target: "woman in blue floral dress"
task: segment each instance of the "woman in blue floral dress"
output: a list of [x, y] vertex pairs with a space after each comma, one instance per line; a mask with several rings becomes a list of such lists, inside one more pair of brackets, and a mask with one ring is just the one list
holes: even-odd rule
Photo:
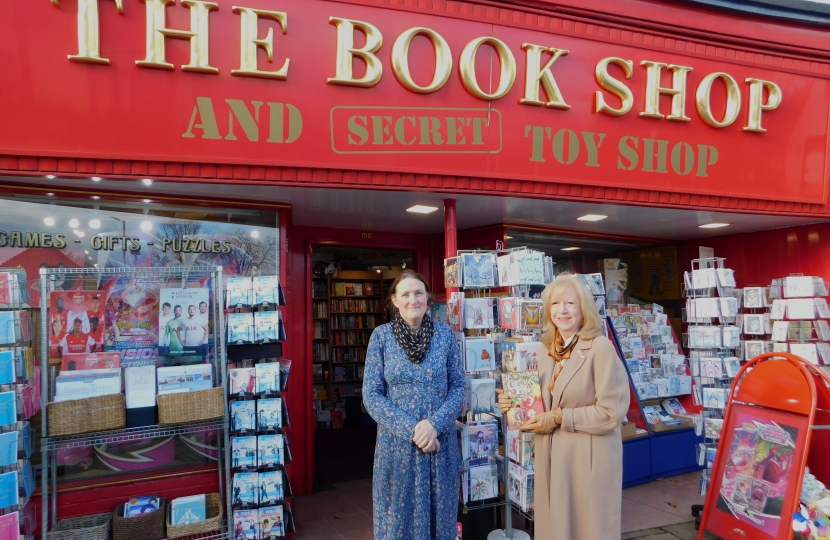
[[465, 389], [464, 373], [458, 345], [449, 326], [432, 320], [427, 313], [429, 294], [425, 279], [415, 271], [405, 270], [393, 283], [390, 294], [395, 313], [394, 320], [375, 329], [368, 344], [363, 390], [364, 405], [378, 424], [373, 480], [374, 540], [451, 540], [455, 538], [460, 476], [460, 456], [456, 437], [455, 420], [461, 412]]

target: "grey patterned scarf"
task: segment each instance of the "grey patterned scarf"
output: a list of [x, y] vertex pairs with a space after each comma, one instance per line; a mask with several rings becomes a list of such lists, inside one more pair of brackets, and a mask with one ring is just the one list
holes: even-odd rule
[[413, 331], [411, 327], [404, 321], [399, 312], [396, 312], [392, 321], [392, 327], [393, 333], [398, 343], [405, 351], [410, 361], [414, 363], [420, 363], [426, 355], [429, 349], [434, 330], [433, 322], [429, 315], [425, 313], [418, 331]]

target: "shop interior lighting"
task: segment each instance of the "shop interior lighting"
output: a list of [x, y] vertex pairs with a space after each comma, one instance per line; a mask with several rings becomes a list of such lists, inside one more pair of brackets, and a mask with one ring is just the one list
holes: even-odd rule
[[94, 182], [99, 182], [103, 179], [100, 177], [99, 177], [95, 176], [97, 177], [93, 177], [90, 179]]
[[148, 221], [149, 220], [145, 220], [141, 222], [140, 226], [141, 230], [145, 231], [150, 231], [152, 228], [152, 222]]
[[148, 178], [144, 178], [146, 179], [142, 179], [142, 183], [146, 186], [150, 187], [153, 183], [153, 180]]
[[93, 219], [89, 221], [89, 227], [95, 229], [96, 229], [100, 228], [101, 224], [100, 220], [96, 219]]
[[724, 227], [729, 226], [729, 223], [725, 223], [715, 222], [714, 223], [710, 223], [698, 226], [700, 227], [698, 228], [708, 228], [706, 229], [715, 228], [720, 228]]
[[431, 213], [439, 209], [437, 207], [420, 205], [415, 205], [405, 210], [408, 212], [426, 214]]
[[73, 218], [69, 220], [68, 225], [73, 228], [73, 229], [78, 227], [79, 226], [79, 222], [77, 219]]
[[562, 248], [561, 251], [573, 251], [578, 250], [581, 248], [579, 247], [571, 246], [573, 247]]
[[50, 192], [45, 195], [52, 197], [50, 196], [54, 196], [54, 193]]
[[95, 195], [91, 197], [93, 200], [99, 200], [100, 198], [100, 196]]
[[380, 274], [381, 272], [382, 274], [382, 271], [380, 267], [379, 266], [376, 270], [376, 272]]
[[152, 202], [152, 200], [148, 199], [143, 199], [143, 202], [148, 204]]
[[600, 221], [607, 218], [608, 217], [607, 215], [593, 214], [587, 214], [577, 218], [577, 220], [582, 221]]
[[406, 264], [406, 260], [403, 260], [402, 263], [402, 268], [405, 269], [407, 265]]
[[44, 223], [48, 226], [53, 226], [55, 223], [55, 219], [51, 217], [45, 217], [44, 219]]
[[55, 175], [46, 175], [45, 178], [50, 179], [54, 179], [56, 178]]
[[506, 235], [505, 238], [506, 239], [513, 239], [513, 237], [511, 236]]
[[260, 236], [259, 231], [255, 230], [254, 230], [250, 232], [250, 236], [253, 238], [257, 238]]

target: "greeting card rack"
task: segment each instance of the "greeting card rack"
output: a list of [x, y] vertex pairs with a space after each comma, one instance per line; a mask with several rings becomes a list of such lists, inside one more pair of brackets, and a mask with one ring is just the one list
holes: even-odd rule
[[[230, 318], [242, 315], [254, 322], [241, 332], [249, 337], [242, 343], [227, 339], [228, 376], [225, 387], [229, 413], [224, 434], [227, 451], [224, 456], [225, 468], [229, 473], [225, 504], [228, 509], [230, 534], [233, 539], [236, 531], [243, 530], [248, 534], [251, 528], [240, 528], [242, 523], [254, 523], [256, 539], [284, 538], [288, 532], [296, 532], [291, 505], [292, 492], [287, 464], [293, 460], [285, 427], [290, 427], [290, 417], [285, 401], [291, 364], [291, 360], [281, 358], [286, 334], [281, 309], [287, 303], [282, 288], [275, 276], [229, 278], [225, 292], [226, 316], [229, 320], [226, 326], [231, 329]], [[271, 517], [274, 526], [269, 536], [261, 536], [259, 511], [277, 512], [278, 521]], [[250, 285], [258, 280], [277, 281], [276, 287], [268, 287], [264, 294], [272, 301], [262, 303], [260, 298], [261, 288]], [[268, 326], [264, 335], [257, 325], [260, 318], [275, 313], [278, 320], [277, 327]], [[241, 483], [249, 484], [256, 494], [249, 500], [242, 495]], [[272, 497], [263, 502], [263, 497], [267, 497], [265, 474], [269, 474]], [[241, 420], [237, 411], [241, 411], [250, 416]], [[250, 453], [242, 464], [242, 452]], [[279, 421], [265, 419], [270, 412], [269, 418], [279, 417]], [[242, 475], [247, 480], [243, 482], [238, 475]], [[265, 402], [270, 404], [266, 413]], [[283, 448], [276, 442], [277, 437]], [[278, 487], [275, 478], [279, 479]]]
[[[703, 441], [698, 444], [696, 451], [698, 465], [704, 467], [700, 481], [700, 494], [706, 495], [719, 439], [730, 386], [740, 366], [739, 353], [741, 349], [738, 307], [740, 291], [736, 289], [734, 272], [725, 265], [725, 258], [702, 258], [692, 260], [691, 272], [685, 272], [683, 294], [686, 299], [686, 306], [683, 312], [683, 320], [687, 325], [684, 342], [687, 349], [693, 380], [693, 395], [696, 403], [702, 406], [701, 415], [695, 419], [696, 434], [703, 435]], [[703, 507], [699, 505], [692, 505], [692, 512], [698, 519]]]
[[0, 268], [0, 394], [3, 398], [0, 402], [0, 479], [3, 485], [0, 500], [0, 524], [5, 528], [19, 529], [20, 538], [33, 539], [36, 523], [34, 504], [28, 501], [35, 488], [35, 479], [31, 459], [34, 447], [33, 430], [28, 420], [40, 409], [38, 369], [34, 367], [34, 357], [32, 345], [32, 329], [30, 313], [29, 285], [23, 268]]
[[802, 358], [815, 365], [826, 374], [830, 374], [830, 328], [827, 321], [830, 317], [830, 309], [827, 302], [828, 284], [822, 278], [797, 274], [792, 274], [787, 277], [773, 280], [769, 289], [769, 296], [771, 300], [771, 312], [769, 316], [772, 321], [772, 351], [777, 352], [789, 352]]
[[[94, 284], [95, 290], [115, 284], [122, 286], [121, 302], [138, 297], [158, 301], [159, 288], [207, 288], [209, 292], [209, 308], [213, 323], [213, 345], [204, 347], [202, 359], [212, 366], [212, 377], [216, 384], [224, 386], [227, 376], [224, 339], [224, 321], [219, 303], [222, 297], [223, 270], [221, 266], [194, 266], [170, 268], [135, 268], [123, 267], [97, 268], [44, 268], [40, 270], [41, 310], [40, 329], [41, 349], [44, 359], [49, 357], [49, 295], [57, 290], [57, 283], [79, 278], [87, 285]], [[57, 485], [58, 453], [65, 450], [183, 435], [218, 433], [216, 444], [218, 485], [220, 494], [226, 494], [230, 479], [226, 460], [221, 459], [223, 454], [227, 457], [227, 410], [221, 418], [177, 424], [154, 425], [56, 437], [49, 437], [49, 418], [47, 405], [53, 401], [56, 367], [41, 370], [42, 436], [41, 440], [42, 462], [41, 488], [42, 492], [41, 519], [41, 540], [48, 540], [49, 532], [58, 524]], [[226, 517], [219, 531], [198, 538], [224, 539], [229, 537]], [[130, 310], [131, 315], [138, 312]]]

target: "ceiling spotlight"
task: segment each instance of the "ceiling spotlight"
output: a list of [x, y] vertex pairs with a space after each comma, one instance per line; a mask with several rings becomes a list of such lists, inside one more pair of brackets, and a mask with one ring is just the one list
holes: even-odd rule
[[44, 219], [44, 223], [48, 226], [53, 226], [55, 223], [55, 219], [51, 217], [45, 217]]
[[141, 222], [140, 226], [141, 230], [145, 231], [150, 231], [152, 228], [152, 222], [148, 221], [149, 220], [145, 220]]
[[376, 270], [376, 272], [380, 274], [381, 272], [382, 274], [382, 271], [380, 267], [379, 266]]
[[439, 209], [436, 207], [419, 205], [415, 205], [405, 210], [408, 212], [426, 214], [431, 213]]
[[577, 220], [582, 221], [599, 221], [607, 218], [608, 216], [607, 215], [593, 214], [587, 214], [578, 218], [577, 219]]
[[513, 237], [511, 236], [507, 236], [506, 234], [505, 239], [513, 239]]
[[54, 193], [50, 192], [45, 195], [49, 196], [54, 196]]
[[143, 202], [148, 204], [152, 202], [150, 199], [143, 199]]
[[714, 222], [716, 223], [712, 223], [701, 225], [700, 224], [699, 228], [718, 228], [725, 227], [731, 225], [728, 223], [724, 223]]
[[95, 176], [97, 177], [93, 177], [90, 179], [94, 182], [99, 182], [103, 179], [100, 177], [99, 177]]
[[149, 187], [150, 186], [153, 184], [153, 180], [148, 178], [146, 178], [141, 180], [144, 185]]
[[91, 197], [92, 199], [96, 200], [100, 199], [100, 196], [95, 195]]
[[56, 178], [55, 175], [46, 175], [45, 178], [50, 179], [54, 179]]
[[76, 228], [79, 226], [79, 222], [77, 219], [73, 218], [71, 219], [70, 219], [68, 223], [70, 227], [75, 228]]
[[89, 227], [95, 229], [96, 229], [100, 228], [101, 224], [100, 220], [96, 219], [93, 219], [89, 221]]
[[561, 251], [573, 251], [578, 250], [581, 248], [579, 247], [571, 246], [573, 247], [562, 248]]

